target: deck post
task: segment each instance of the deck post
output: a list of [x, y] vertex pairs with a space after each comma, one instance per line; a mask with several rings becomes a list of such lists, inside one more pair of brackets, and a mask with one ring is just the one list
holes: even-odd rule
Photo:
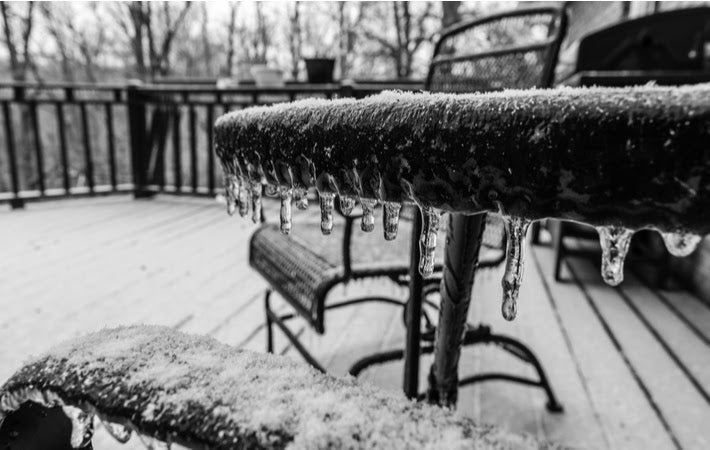
[[148, 172], [150, 165], [150, 145], [146, 128], [146, 108], [145, 104], [142, 100], [139, 90], [140, 82], [131, 81], [128, 85], [126, 90], [127, 96], [127, 108], [130, 139], [130, 144], [132, 171], [132, 175], [134, 187], [134, 198], [147, 198], [151, 197], [155, 194], [148, 189], [150, 177]]

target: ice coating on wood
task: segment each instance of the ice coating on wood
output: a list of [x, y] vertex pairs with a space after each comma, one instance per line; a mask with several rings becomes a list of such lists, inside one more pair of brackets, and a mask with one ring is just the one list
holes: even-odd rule
[[225, 178], [225, 195], [227, 202], [227, 211], [230, 216], [236, 212], [238, 206], [239, 192], [239, 183], [237, 177], [234, 175], [226, 175]]
[[328, 235], [332, 232], [333, 226], [333, 214], [335, 198], [335, 194], [331, 192], [320, 192], [319, 195], [320, 204], [321, 222], [321, 231], [324, 235]]
[[340, 209], [343, 215], [348, 216], [351, 214], [356, 204], [356, 199], [353, 197], [345, 195], [339, 195], [339, 201]]
[[252, 218], [252, 222], [256, 224], [260, 222], [261, 218], [262, 200], [261, 201], [262, 191], [262, 186], [261, 182], [255, 181], [251, 181], [251, 196]]
[[377, 204], [376, 200], [361, 198], [360, 202], [362, 210], [361, 229], [365, 232], [370, 232], [374, 230], [375, 225], [374, 210]]
[[275, 197], [279, 195], [279, 186], [275, 184], [267, 183], [264, 188], [264, 194], [269, 197]]
[[292, 208], [291, 204], [292, 200], [292, 189], [288, 188], [282, 188], [280, 191], [281, 206], [280, 207], [280, 229], [283, 234], [288, 234], [291, 232], [292, 224]]
[[[471, 94], [436, 94], [389, 92], [359, 100], [310, 100], [241, 110], [219, 118], [214, 132], [218, 156], [231, 167], [271, 163], [288, 164], [305, 185], [311, 174], [331, 173], [339, 187], [352, 184], [345, 174], [355, 171], [370, 178], [361, 182], [364, 197], [391, 202], [414, 201], [443, 211], [469, 213], [497, 210], [487, 194], [494, 189], [509, 214], [533, 220], [551, 217], [585, 222], [595, 226], [621, 224], [634, 229], [654, 227], [663, 231], [682, 229], [701, 234], [710, 231], [710, 133], [710, 84], [678, 87], [645, 86], [629, 88], [566, 88]], [[511, 206], [522, 198], [528, 200], [528, 207], [516, 209]], [[403, 181], [411, 184], [413, 197], [403, 192]], [[367, 193], [367, 185], [381, 183], [377, 192]], [[313, 167], [303, 171], [305, 159]], [[357, 196], [357, 192], [337, 192]]]
[[435, 255], [441, 216], [441, 212], [437, 211], [432, 208], [425, 208], [421, 208], [422, 220], [422, 229], [420, 237], [420, 252], [419, 271], [423, 277], [427, 277], [433, 274], [435, 263]]
[[702, 240], [702, 236], [692, 233], [679, 231], [675, 232], [662, 232], [661, 234], [667, 249], [673, 256], [680, 257], [684, 257], [690, 255], [697, 247]]
[[634, 231], [628, 228], [621, 226], [603, 226], [597, 228], [602, 249], [601, 272], [603, 280], [608, 284], [612, 286], [616, 286], [622, 282], [624, 278], [624, 263]]
[[83, 448], [91, 441], [94, 431], [93, 414], [86, 412], [79, 408], [66, 405], [62, 407], [64, 412], [69, 419], [72, 426], [71, 439], [71, 444], [73, 448]]
[[397, 236], [399, 220], [399, 216], [402, 205], [396, 202], [385, 202], [383, 205], [383, 220], [384, 238], [387, 240], [394, 240]]
[[117, 441], [121, 443], [127, 443], [130, 439], [132, 434], [132, 430], [128, 427], [124, 425], [120, 424], [113, 423], [103, 420], [100, 421], [108, 433]]
[[293, 190], [293, 198], [295, 202], [297, 209], [302, 210], [306, 210], [308, 207], [308, 193], [305, 188], [295, 187]]
[[518, 217], [504, 216], [503, 219], [505, 225], [507, 238], [506, 257], [506, 262], [504, 274], [502, 280], [503, 295], [502, 306], [502, 313], [504, 318], [509, 321], [513, 320], [516, 316], [517, 312], [517, 299], [519, 295], [522, 279], [524, 267], [524, 255], [527, 231], [531, 221]]
[[517, 449], [555, 448], [529, 438], [510, 434], [493, 427], [478, 425], [450, 410], [408, 400], [399, 392], [381, 390], [350, 378], [338, 378], [320, 373], [311, 367], [288, 358], [239, 350], [205, 336], [190, 336], [167, 327], [136, 326], [102, 330], [62, 344], [18, 370], [0, 389], [0, 413], [10, 413], [29, 400], [50, 407], [57, 404], [81, 408], [106, 420], [128, 426], [140, 437], [146, 436], [192, 448], [258, 448], [281, 449], [373, 448], [450, 449], [454, 448]]
[[238, 203], [239, 213], [241, 217], [245, 217], [248, 213], [250, 200], [250, 189], [247, 183], [241, 176], [238, 180], [238, 184], [239, 188], [238, 193]]

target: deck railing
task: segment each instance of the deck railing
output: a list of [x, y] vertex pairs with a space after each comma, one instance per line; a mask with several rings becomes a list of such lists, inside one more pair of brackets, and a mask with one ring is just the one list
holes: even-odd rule
[[421, 90], [421, 84], [392, 82], [391, 83], [319, 84], [290, 83], [282, 87], [267, 88], [250, 85], [223, 89], [203, 84], [106, 85], [86, 84], [0, 84], [0, 203], [9, 203], [14, 207], [22, 207], [25, 201], [131, 192], [138, 198], [163, 193], [213, 196], [222, 188], [221, 172], [212, 149], [212, 125], [218, 116], [227, 111], [255, 105], [269, 104], [309, 97], [333, 98], [340, 97], [361, 97], [388, 89]]

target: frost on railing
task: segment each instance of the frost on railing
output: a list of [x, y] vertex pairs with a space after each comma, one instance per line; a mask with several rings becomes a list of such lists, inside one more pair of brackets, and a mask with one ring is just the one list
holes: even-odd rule
[[445, 212], [469, 214], [496, 212], [502, 214], [507, 230], [507, 260], [503, 281], [503, 316], [510, 321], [515, 317], [524, 261], [523, 252], [526, 232], [531, 222], [551, 217], [595, 225], [602, 248], [602, 277], [610, 286], [623, 281], [623, 264], [633, 233], [641, 229], [658, 229], [671, 255], [690, 255], [710, 226], [710, 84], [673, 88], [651, 87], [536, 90], [467, 95], [386, 93], [361, 100], [306, 101], [242, 111], [221, 117], [216, 124], [216, 151], [223, 164], [229, 211], [247, 215], [251, 206], [253, 221], [258, 222], [262, 190], [281, 199], [281, 230], [291, 232], [291, 204], [294, 199], [299, 210], [307, 207], [306, 188], [315, 187], [320, 197], [321, 229], [324, 234], [332, 232], [335, 201], [348, 216], [357, 201], [362, 209], [362, 230], [369, 232], [375, 228], [375, 207], [382, 203], [384, 237], [389, 240], [395, 237], [402, 202], [417, 203], [422, 215], [420, 272], [426, 277], [432, 275], [440, 216]]

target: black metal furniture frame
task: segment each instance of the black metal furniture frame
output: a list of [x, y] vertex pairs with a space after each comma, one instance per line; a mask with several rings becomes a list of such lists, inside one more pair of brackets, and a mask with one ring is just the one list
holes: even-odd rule
[[[284, 323], [300, 314], [320, 333], [324, 332], [323, 315], [324, 310], [371, 301], [385, 302], [405, 307], [406, 325], [406, 346], [404, 350], [399, 349], [382, 352], [362, 358], [351, 367], [349, 372], [356, 376], [363, 370], [372, 365], [404, 358], [404, 391], [409, 398], [421, 398], [425, 395], [419, 393], [419, 361], [421, 353], [430, 353], [436, 350], [433, 344], [435, 330], [422, 306], [430, 303], [426, 298], [431, 292], [437, 292], [442, 279], [447, 273], [440, 264], [436, 269], [437, 276], [424, 280], [419, 273], [416, 263], [419, 259], [419, 237], [422, 224], [420, 215], [415, 214], [412, 231], [410, 268], [405, 266], [355, 271], [350, 264], [351, 232], [354, 218], [346, 218], [345, 238], [343, 242], [343, 258], [345, 262], [342, 274], [332, 278], [318, 290], [314, 303], [316, 311], [310, 311], [298, 302], [288, 301], [298, 312], [279, 315], [270, 308], [270, 297], [273, 289], [289, 298], [289, 294], [264, 270], [259, 271], [271, 284], [264, 297], [267, 321], [267, 351], [273, 351], [273, 324], [277, 325], [301, 355], [318, 370], [326, 371], [300, 342], [295, 334]], [[507, 83], [499, 87], [550, 87], [554, 73], [554, 63], [566, 25], [566, 16], [561, 8], [526, 8], [462, 23], [443, 31], [435, 49], [426, 84], [429, 90], [459, 91], [446, 86], [441, 90], [436, 72], [443, 66], [469, 61], [507, 57], [524, 57], [526, 53], [537, 52], [542, 53], [545, 62], [532, 84], [527, 78], [521, 83]], [[456, 316], [456, 320], [448, 320], [456, 330], [446, 332], [464, 345], [493, 344], [534, 367], [538, 375], [538, 380], [502, 373], [492, 372], [446, 381], [453, 391], [458, 386], [489, 380], [505, 380], [542, 388], [548, 396], [547, 408], [555, 413], [563, 410], [555, 395], [542, 366], [532, 351], [523, 343], [513, 338], [492, 333], [487, 325], [473, 326], [466, 324], [466, 311], [456, 307], [452, 298], [441, 292], [440, 325], [442, 316]], [[548, 15], [551, 22], [549, 36], [545, 41], [519, 46], [511, 46], [490, 51], [460, 55], [442, 53], [448, 40], [473, 28], [509, 19], [525, 18], [536, 15]], [[354, 279], [379, 276], [389, 277], [398, 283], [409, 283], [409, 299], [406, 304], [396, 299], [376, 296], [359, 298], [326, 305], [325, 298], [330, 290], [338, 284]], [[475, 259], [462, 265], [461, 270], [497, 266], [505, 259], [505, 252], [496, 260], [479, 262], [478, 258], [485, 221], [484, 214], [472, 217], [452, 215], [449, 226], [449, 238], [454, 230], [465, 231], [461, 223], [474, 224], [477, 239], [468, 239], [470, 245], [458, 247], [459, 256], [475, 254]], [[468, 84], [461, 91], [491, 90], [490, 84]], [[461, 286], [471, 295], [473, 277]], [[443, 353], [460, 350], [460, 345], [448, 345]], [[437, 384], [433, 367], [430, 385]], [[421, 324], [422, 316], [428, 325], [422, 333]], [[436, 389], [430, 387], [428, 396], [436, 395]], [[490, 74], [479, 78], [476, 82], [492, 78]], [[458, 362], [458, 355], [450, 361]], [[468, 302], [462, 302], [467, 311]]]

